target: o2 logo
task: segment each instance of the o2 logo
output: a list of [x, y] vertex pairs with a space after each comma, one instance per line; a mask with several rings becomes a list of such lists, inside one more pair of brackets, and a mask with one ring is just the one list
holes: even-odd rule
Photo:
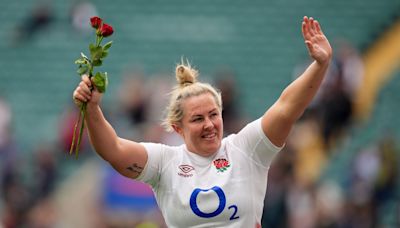
[[[225, 209], [226, 203], [226, 199], [225, 195], [223, 191], [220, 187], [216, 186], [213, 187], [209, 189], [202, 189], [198, 188], [194, 189], [190, 197], [190, 206], [193, 212], [198, 216], [204, 218], [211, 218], [219, 215]], [[210, 191], [214, 191], [217, 195], [219, 200], [219, 204], [215, 211], [208, 213], [202, 212], [199, 208], [197, 204], [197, 196], [202, 192], [207, 192]], [[238, 207], [236, 205], [232, 205], [228, 207], [228, 211], [232, 209], [232, 214], [230, 218], [230, 220], [238, 219], [240, 217], [236, 215], [238, 211]]]

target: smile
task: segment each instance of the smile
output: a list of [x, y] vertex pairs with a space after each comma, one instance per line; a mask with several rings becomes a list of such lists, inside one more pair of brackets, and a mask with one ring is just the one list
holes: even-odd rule
[[206, 134], [201, 137], [205, 139], [207, 140], [211, 140], [214, 139], [217, 135], [215, 132], [214, 133]]

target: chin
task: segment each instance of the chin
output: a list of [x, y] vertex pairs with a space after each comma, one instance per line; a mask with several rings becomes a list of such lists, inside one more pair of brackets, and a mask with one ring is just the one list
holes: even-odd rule
[[209, 155], [211, 155], [217, 153], [219, 149], [221, 144], [220, 143], [215, 145], [209, 146], [203, 151]]

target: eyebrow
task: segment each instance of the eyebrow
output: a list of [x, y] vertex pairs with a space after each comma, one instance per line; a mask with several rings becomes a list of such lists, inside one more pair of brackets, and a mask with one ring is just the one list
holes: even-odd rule
[[[200, 114], [195, 114], [189, 117], [192, 118], [190, 119], [198, 117], [202, 117], [204, 115]], [[216, 109], [218, 108], [214, 108], [208, 112], [208, 114], [212, 113], [218, 110]]]

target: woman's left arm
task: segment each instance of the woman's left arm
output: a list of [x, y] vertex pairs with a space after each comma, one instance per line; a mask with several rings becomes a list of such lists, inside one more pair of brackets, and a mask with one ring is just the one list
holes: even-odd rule
[[318, 22], [312, 18], [304, 17], [302, 24], [302, 32], [306, 46], [310, 55], [314, 60], [301, 76], [300, 76], [287, 87], [284, 90], [279, 98], [266, 112], [262, 118], [262, 129], [266, 135], [275, 146], [282, 146], [285, 142], [287, 137], [293, 125], [301, 116], [315, 95], [324, 77], [332, 57], [332, 49], [327, 39], [323, 33]]

